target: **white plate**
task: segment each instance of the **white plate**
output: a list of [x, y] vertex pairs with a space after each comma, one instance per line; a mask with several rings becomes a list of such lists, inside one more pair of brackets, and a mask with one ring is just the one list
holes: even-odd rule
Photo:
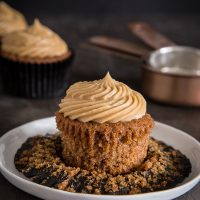
[[87, 194], [73, 193], [54, 189], [31, 182], [20, 173], [16, 169], [13, 162], [16, 151], [27, 138], [35, 135], [48, 133], [52, 134], [56, 132], [55, 118], [53, 117], [34, 121], [21, 126], [10, 131], [0, 138], [0, 168], [1, 172], [8, 181], [20, 189], [33, 195], [39, 197], [43, 199], [54, 200], [62, 200], [66, 199], [75, 200], [94, 200], [98, 198], [100, 200], [146, 200], [144, 199], [153, 200], [163, 200], [172, 199], [177, 197], [183, 194], [188, 191], [192, 188], [199, 182], [200, 178], [200, 143], [196, 140], [187, 134], [179, 130], [164, 124], [156, 122], [155, 127], [153, 131], [152, 136], [157, 139], [163, 141], [177, 149], [178, 149], [190, 159], [192, 166], [192, 171], [188, 178], [185, 179], [183, 183], [176, 187], [175, 188], [156, 192], [132, 195], [97, 195]]

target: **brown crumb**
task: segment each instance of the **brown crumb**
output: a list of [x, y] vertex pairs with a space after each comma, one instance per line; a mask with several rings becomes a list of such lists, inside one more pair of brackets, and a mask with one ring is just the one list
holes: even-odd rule
[[117, 194], [117, 195], [142, 193], [156, 191], [171, 188], [180, 183], [188, 176], [191, 171], [191, 165], [189, 160], [179, 151], [163, 143], [152, 138], [150, 139], [148, 149], [147, 156], [141, 166], [129, 173], [121, 175], [112, 175], [108, 173], [100, 171], [90, 171], [79, 168], [68, 166], [64, 163], [62, 156], [62, 148], [60, 136], [59, 135], [47, 136], [36, 136], [28, 139], [16, 153], [14, 162], [17, 169], [33, 181], [40, 184], [66, 191], [71, 192], [101, 194]]

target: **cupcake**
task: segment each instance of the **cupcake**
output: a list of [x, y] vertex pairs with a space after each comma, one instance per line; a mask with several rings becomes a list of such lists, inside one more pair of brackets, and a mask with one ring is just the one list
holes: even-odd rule
[[35, 98], [41, 98], [52, 97], [58, 95], [63, 89], [66, 85], [66, 73], [70, 64], [72, 60], [72, 53], [68, 46], [63, 39], [62, 39], [54, 32], [47, 27], [41, 24], [39, 20], [36, 19], [32, 25], [21, 31], [17, 31], [6, 35], [2, 38], [1, 59], [1, 63], [3, 70], [3, 83], [6, 90], [8, 92], [19, 96]]
[[149, 139], [149, 136], [154, 125], [153, 120], [150, 115], [146, 113], [146, 102], [141, 94], [133, 90], [123, 83], [115, 80], [108, 74], [102, 79], [89, 82], [86, 81], [73, 84], [67, 91], [65, 96], [59, 105], [60, 109], [56, 114], [56, 118], [57, 128], [59, 129], [62, 142], [62, 152], [63, 158], [67, 164], [73, 167], [79, 167], [83, 169], [89, 170], [104, 171], [114, 175], [127, 173], [140, 166], [146, 157]]
[[12, 8], [4, 2], [2, 0], [0, 3], [0, 38], [1, 40], [2, 36], [6, 34], [11, 32], [25, 29], [27, 27], [27, 23], [24, 17], [21, 13], [16, 10]]

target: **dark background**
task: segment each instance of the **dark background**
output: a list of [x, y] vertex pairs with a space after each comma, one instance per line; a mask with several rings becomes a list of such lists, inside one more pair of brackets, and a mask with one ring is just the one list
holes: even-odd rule
[[[123, 57], [104, 51], [82, 46], [89, 37], [95, 35], [105, 35], [117, 37], [148, 47], [131, 34], [126, 25], [131, 21], [145, 21], [149, 23], [162, 33], [170, 38], [178, 44], [192, 46], [200, 48], [200, 1], [196, 0], [128, 0], [50, 0], [7, 0], [6, 2], [23, 13], [30, 24], [33, 22], [34, 18], [39, 18], [41, 22], [56, 32], [74, 49], [75, 57], [69, 76], [69, 85], [74, 82], [82, 80], [92, 80], [102, 78], [108, 70], [114, 78], [127, 84], [133, 88], [141, 92], [141, 61], [135, 58]], [[52, 116], [58, 109], [58, 104], [62, 97], [50, 99], [37, 100], [14, 97], [0, 92], [0, 136], [12, 129], [27, 122], [37, 119]], [[146, 97], [148, 110], [155, 120], [168, 124], [184, 131], [200, 141], [200, 108], [173, 106], [159, 103], [151, 100]], [[39, 199], [23, 192], [10, 184], [0, 175], [0, 199], [15, 200], [36, 200]], [[187, 193], [177, 200], [199, 200], [200, 192], [200, 184]]]
[[44, 14], [59, 15], [64, 13], [67, 14], [78, 14], [86, 16], [87, 15], [103, 15], [110, 14], [123, 15], [141, 13], [162, 13], [167, 14], [165, 13], [173, 14], [190, 13], [194, 14], [195, 13], [199, 13], [200, 9], [200, 2], [197, 0], [7, 0], [5, 1], [16, 8], [21, 10], [24, 14], [28, 14], [34, 10], [36, 14]]
[[[200, 18], [200, 1], [196, 0], [4, 0], [9, 4], [23, 13], [30, 25], [33, 22], [34, 18], [38, 18], [45, 24], [54, 30], [73, 45], [76, 47], [81, 42], [73, 37], [76, 35], [81, 35], [81, 41], [86, 40], [84, 32], [86, 29], [92, 36], [93, 32], [89, 30], [91, 25], [96, 20], [97, 26], [99, 25], [95, 33], [100, 34], [108, 33], [113, 36], [119, 36], [114, 31], [110, 34], [108, 30], [115, 26], [120, 27], [124, 29], [129, 21], [138, 20], [144, 20], [150, 23], [157, 28], [162, 22], [162, 26], [159, 30], [170, 36], [170, 38], [179, 44], [183, 44], [193, 46], [200, 47], [200, 40], [195, 42], [191, 39], [200, 36], [200, 33], [196, 27], [199, 26]], [[75, 33], [68, 29], [67, 31], [67, 23], [73, 23], [73, 28], [77, 29]], [[174, 22], [180, 19], [185, 21], [185, 24]], [[86, 20], [86, 23], [80, 24], [80, 20]], [[57, 22], [63, 26], [58, 27], [55, 22]], [[182, 31], [177, 36], [177, 29]], [[112, 20], [112, 24], [108, 23]], [[171, 35], [167, 34], [171, 31]], [[192, 37], [188, 36], [190, 33]], [[168, 30], [170, 26], [171, 30]], [[195, 28], [197, 30], [191, 30]], [[64, 33], [68, 32], [68, 34]]]
[[[143, 44], [138, 40], [134, 40], [134, 38], [127, 29], [127, 23], [136, 20], [143, 20], [148, 22], [160, 31], [169, 37], [178, 44], [199, 47], [200, 49], [200, 33], [198, 27], [200, 23], [200, 1], [196, 0], [4, 0], [9, 4], [24, 14], [30, 25], [36, 17], [43, 23], [62, 36], [72, 47], [77, 48], [79, 44], [88, 38], [88, 36], [96, 34], [104, 34], [112, 36], [122, 37], [115, 28], [126, 31], [125, 39], [131, 40]], [[94, 29], [94, 25], [99, 28]], [[177, 22], [181, 19], [181, 23]], [[84, 20], [84, 24], [80, 22]], [[114, 29], [112, 31], [108, 29]]]

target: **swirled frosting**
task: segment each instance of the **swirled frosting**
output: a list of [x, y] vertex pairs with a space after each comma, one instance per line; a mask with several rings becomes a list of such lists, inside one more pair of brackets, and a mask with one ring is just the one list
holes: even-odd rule
[[26, 28], [27, 24], [25, 19], [23, 15], [16, 10], [12, 8], [4, 2], [0, 2], [0, 36], [4, 36], [2, 35], [18, 30], [22, 30]]
[[18, 31], [13, 33], [7, 34], [2, 40], [2, 51], [13, 55], [21, 57], [36, 58], [42, 58], [60, 56], [64, 54], [68, 51], [68, 47], [66, 43], [54, 32], [45, 26], [40, 23], [39, 20], [36, 19], [32, 25], [26, 29], [22, 31]]
[[82, 82], [78, 82], [74, 84], [67, 90], [66, 95], [59, 105], [60, 107], [59, 112], [64, 114], [65, 117], [68, 117], [73, 120], [76, 119], [83, 122], [87, 122], [92, 121], [96, 122], [101, 123], [107, 122], [112, 123], [129, 121], [140, 118], [146, 113], [146, 102], [142, 95], [136, 91], [133, 90], [123, 83], [115, 80], [114, 81], [108, 72], [107, 75], [102, 79], [88, 82], [86, 81]]

